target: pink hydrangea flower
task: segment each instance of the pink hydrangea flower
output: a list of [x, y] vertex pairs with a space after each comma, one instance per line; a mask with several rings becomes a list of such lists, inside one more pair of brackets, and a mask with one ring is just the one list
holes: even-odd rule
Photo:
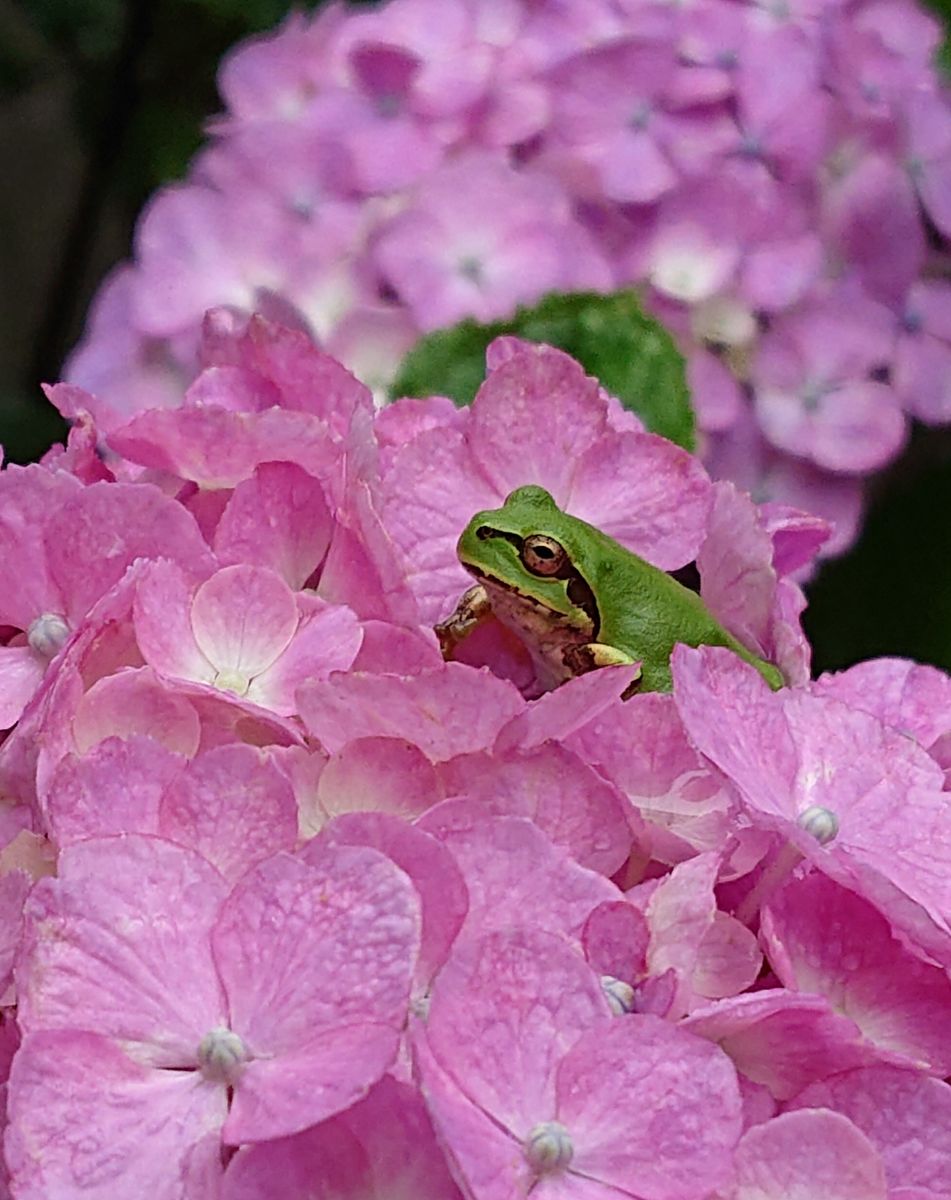
[[[8, 1162], [20, 1193], [83, 1189], [99, 1196], [144, 1185], [170, 1198], [218, 1131], [231, 1144], [291, 1134], [353, 1104], [381, 1076], [396, 1055], [419, 939], [419, 903], [410, 881], [381, 855], [367, 849], [328, 847], [305, 862], [280, 854], [249, 872], [230, 896], [226, 882], [204, 857], [160, 839], [131, 834], [119, 839], [91, 839], [66, 849], [60, 856], [58, 877], [32, 893], [22, 968], [20, 1019], [26, 1034], [11, 1086]], [[135, 1130], [152, 1126], [156, 1138], [144, 1155]], [[59, 1149], [52, 1156], [41, 1149], [51, 1136]]]
[[[1, 474], [0, 534], [12, 553], [0, 649], [20, 650], [38, 610], [58, 605], [65, 631], [0, 748], [0, 1080], [7, 1123], [0, 1175], [12, 1196], [237, 1200], [260, 1194], [382, 1198], [399, 1185], [440, 1197], [629, 1196], [634, 1200], [750, 1200], [787, 1194], [920, 1200], [940, 1195], [946, 1171], [950, 927], [946, 785], [951, 759], [951, 684], [940, 671], [886, 658], [811, 682], [795, 574], [809, 570], [828, 526], [776, 498], [761, 506], [640, 426], [566, 355], [505, 338], [491, 346], [489, 378], [470, 411], [441, 400], [405, 401], [375, 416], [367, 391], [301, 334], [217, 312], [204, 325], [205, 368], [182, 407], [109, 422], [106, 447], [88, 414], [43, 466]], [[675, 694], [626, 694], [637, 666], [593, 670], [539, 696], [515, 645], [488, 637], [467, 661], [444, 662], [430, 623], [461, 582], [454, 542], [474, 511], [529, 477], [663, 568], [695, 563], [701, 595], [725, 626], [783, 668], [789, 685], [776, 693], [728, 650], [675, 650]], [[358, 41], [332, 60], [344, 75], [358, 62], [428, 63], [425, 26], [387, 55]], [[536, 25], [523, 13], [539, 63], [572, 56], [573, 21]], [[723, 94], [732, 68], [693, 78], [679, 62], [669, 103]], [[250, 112], [290, 98], [255, 75], [267, 52], [234, 81]], [[95, 401], [71, 386], [58, 396], [78, 414]], [[289, 96], [307, 108], [306, 73]]]

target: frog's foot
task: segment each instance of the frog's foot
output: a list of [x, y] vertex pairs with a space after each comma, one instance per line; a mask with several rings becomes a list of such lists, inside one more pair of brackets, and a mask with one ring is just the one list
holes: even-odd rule
[[[594, 642], [568, 646], [563, 653], [563, 662], [576, 675], [585, 673], [598, 668], [617, 665], [627, 665], [637, 662], [630, 655], [610, 645]], [[640, 678], [640, 670], [637, 675], [621, 696], [625, 700], [638, 689]]]
[[491, 615], [492, 611], [487, 591], [482, 584], [476, 584], [468, 589], [460, 599], [453, 613], [444, 621], [434, 626], [434, 630], [438, 638], [443, 657], [448, 660], [458, 644]]

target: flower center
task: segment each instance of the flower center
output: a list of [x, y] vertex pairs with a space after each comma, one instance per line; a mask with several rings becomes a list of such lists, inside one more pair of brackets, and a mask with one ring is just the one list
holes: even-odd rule
[[241, 1038], [228, 1028], [222, 1026], [211, 1030], [202, 1039], [198, 1048], [198, 1064], [202, 1074], [206, 1080], [230, 1085], [234, 1083], [244, 1063], [248, 1061], [250, 1056]]
[[220, 690], [227, 691], [239, 696], [246, 695], [250, 685], [250, 678], [243, 673], [233, 670], [218, 671], [212, 685]]
[[810, 834], [822, 845], [826, 845], [835, 838], [839, 830], [839, 824], [837, 816], [832, 810], [819, 805], [811, 805], [800, 814], [798, 823], [802, 829]]
[[55, 613], [43, 613], [32, 621], [27, 632], [27, 641], [32, 650], [46, 659], [52, 659], [68, 640], [70, 629], [64, 617]]
[[635, 1005], [635, 990], [629, 983], [609, 975], [602, 975], [600, 981], [602, 989], [614, 1014], [620, 1016], [634, 1011]]
[[523, 1144], [523, 1150], [526, 1160], [538, 1175], [554, 1173], [567, 1167], [570, 1163], [573, 1156], [573, 1145], [567, 1129], [558, 1122], [551, 1121], [538, 1124], [530, 1131]]

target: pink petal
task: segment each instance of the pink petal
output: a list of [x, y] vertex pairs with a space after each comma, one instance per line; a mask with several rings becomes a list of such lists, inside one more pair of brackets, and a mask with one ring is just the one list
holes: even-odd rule
[[619, 891], [608, 880], [582, 867], [555, 845], [532, 822], [520, 817], [496, 817], [488, 815], [480, 804], [459, 799], [436, 807], [416, 824], [432, 833], [446, 845], [460, 866], [469, 892], [469, 912], [465, 931], [471, 936], [480, 929], [498, 928], [524, 923], [538, 930], [550, 930], [580, 943], [582, 929], [592, 910], [602, 902], [621, 899]]
[[811, 1086], [797, 1096], [790, 1107], [797, 1108], [831, 1108], [850, 1119], [872, 1143], [882, 1158], [890, 1188], [920, 1187], [930, 1195], [943, 1196], [950, 1194], [949, 1183], [951, 1163], [951, 1085], [913, 1071], [886, 1066], [875, 1066], [848, 1072]]
[[887, 921], [869, 903], [816, 871], [790, 882], [770, 900], [762, 914], [760, 934], [776, 974], [784, 986], [823, 995], [839, 1010], [848, 1014], [871, 1042], [903, 1055], [939, 1076], [951, 1073], [951, 984], [945, 971], [916, 958], [896, 940]]
[[67, 601], [67, 617], [77, 624], [91, 608], [118, 581], [135, 558], [172, 558], [188, 577], [201, 577], [213, 568], [213, 559], [192, 516], [178, 503], [150, 484], [97, 483], [85, 488], [59, 508], [47, 526], [45, 535], [51, 572]]
[[435, 982], [426, 1031], [427, 1041], [437, 1063], [481, 1110], [520, 1139], [540, 1121], [551, 1119], [555, 1109], [555, 1073], [564, 1048], [592, 1026], [604, 1027], [613, 1018], [597, 977], [578, 954], [558, 935], [524, 927], [493, 932], [459, 944]]
[[682, 1027], [716, 1042], [730, 1055], [737, 1069], [751, 1081], [766, 1086], [778, 1100], [789, 1099], [809, 1084], [838, 1072], [885, 1060], [889, 1057], [863, 1041], [858, 1027], [851, 1021], [835, 1012], [824, 998], [777, 989], [758, 991], [719, 1001], [694, 1011], [681, 1023]]
[[264, 463], [257, 468], [253, 477], [239, 484], [228, 503], [215, 532], [214, 548], [222, 565], [245, 563], [269, 567], [277, 572], [292, 590], [301, 590], [325, 557], [333, 530], [333, 523], [320, 482], [293, 463]]
[[268, 568], [239, 565], [221, 569], [198, 588], [192, 604], [191, 620], [196, 643], [217, 672], [249, 679], [270, 667], [289, 644], [298, 624], [298, 613], [294, 595], [280, 577]]
[[110, 736], [83, 756], [67, 755], [58, 765], [50, 781], [46, 803], [51, 834], [61, 846], [74, 841], [129, 832], [159, 834], [158, 816], [160, 801], [165, 790], [184, 766], [185, 759], [150, 738], [135, 735], [125, 740]]
[[381, 1076], [396, 1056], [399, 1032], [405, 1020], [420, 935], [420, 901], [411, 881], [380, 853], [361, 847], [336, 846], [310, 853], [308, 865], [288, 855], [275, 855], [248, 872], [225, 903], [213, 936], [214, 956], [230, 1001], [231, 1027], [243, 1040], [252, 1058], [242, 1073], [225, 1132], [228, 1142], [259, 1140], [295, 1132], [350, 1106]]
[[582, 938], [585, 955], [590, 965], [602, 975], [608, 975], [632, 985], [646, 974], [650, 931], [643, 913], [626, 899], [601, 903], [590, 913], [583, 930]]
[[709, 479], [697, 460], [685, 450], [655, 435], [629, 433], [602, 440], [579, 458], [568, 507], [572, 514], [595, 525], [634, 553], [665, 570], [675, 569], [694, 559], [705, 534], [712, 497]]
[[307, 608], [290, 642], [277, 660], [253, 679], [246, 694], [248, 700], [286, 716], [296, 715], [298, 709], [297, 690], [302, 683], [318, 678], [324, 678], [332, 672], [345, 670], [351, 666], [362, 642], [362, 629], [354, 613], [347, 606], [326, 604], [315, 597], [307, 602]]
[[386, 855], [409, 876], [420, 896], [422, 919], [420, 952], [416, 970], [417, 990], [427, 992], [433, 977], [446, 958], [452, 945], [464, 922], [468, 908], [468, 892], [461, 872], [449, 850], [423, 830], [387, 813], [366, 812], [345, 814], [329, 823], [319, 835], [302, 850], [301, 857], [307, 862], [324, 845], [345, 845], [368, 846]]
[[266, 1195], [272, 1200], [297, 1200], [306, 1195], [312, 1200], [342, 1200], [347, 1197], [381, 1200], [389, 1194], [424, 1197], [428, 1200], [462, 1200], [452, 1179], [421, 1098], [417, 1090], [386, 1075], [367, 1097], [342, 1114], [290, 1138], [279, 1139], [240, 1150], [228, 1165], [220, 1200], [259, 1200]]
[[381, 485], [380, 514], [384, 527], [403, 556], [406, 580], [420, 606], [420, 617], [429, 624], [447, 615], [471, 580], [456, 558], [455, 545], [464, 528], [476, 511], [497, 506], [504, 496], [486, 478], [469, 453], [469, 437], [457, 430], [436, 429], [423, 433], [399, 449], [386, 472]]
[[[525, 344], [520, 353], [510, 357], [489, 373], [472, 406], [469, 442], [476, 461], [499, 498], [523, 484], [540, 483], [563, 505], [571, 493], [576, 463], [583, 453], [605, 430], [606, 412], [597, 381], [586, 375], [581, 365], [564, 353], [549, 346]], [[472, 512], [478, 511], [479, 503], [473, 504]]]
[[414, 1064], [420, 1087], [441, 1142], [448, 1150], [462, 1183], [473, 1200], [509, 1200], [515, 1194], [527, 1194], [535, 1180], [520, 1151], [519, 1139], [498, 1123], [469, 1097], [468, 1089], [460, 1086], [429, 1047], [424, 1026], [421, 1021], [413, 1029]]
[[[126, 1196], [147, 1196], [155, 1200], [183, 1200], [188, 1154], [210, 1134], [216, 1139], [227, 1105], [225, 1089], [205, 1081], [197, 1072], [157, 1071], [132, 1062], [110, 1041], [95, 1034], [64, 1030], [36, 1033], [25, 1040], [15, 1060], [9, 1088], [10, 1123], [5, 1150], [16, 1195], [27, 1200], [47, 1200], [54, 1195], [96, 1200], [113, 1200]], [[221, 1178], [220, 1158], [211, 1178]]]
[[169, 784], [162, 799], [158, 819], [158, 830], [164, 837], [194, 849], [214, 865], [229, 882], [236, 882], [253, 864], [281, 850], [293, 850], [297, 834], [297, 805], [290, 783], [266, 755], [253, 747], [239, 744], [214, 748], [192, 760]]
[[714, 915], [713, 922], [704, 935], [697, 952], [697, 959], [691, 981], [693, 989], [698, 996], [715, 999], [736, 995], [752, 987], [759, 976], [763, 965], [763, 957], [755, 935], [745, 926], [727, 913], [718, 911]]
[[76, 843], [61, 851], [58, 878], [42, 880], [35, 888], [25, 909], [27, 927], [20, 971], [20, 1021], [25, 1031], [87, 1028], [121, 1040], [139, 1062], [180, 1068], [195, 1066], [199, 1042], [206, 1031], [220, 1024], [225, 1002], [210, 958], [208, 936], [227, 887], [218, 872], [197, 854], [158, 838], [131, 834]]
[[730, 1200], [783, 1200], [792, 1195], [819, 1200], [887, 1200], [885, 1178], [881, 1160], [868, 1140], [851, 1122], [837, 1113], [817, 1110], [783, 1114], [748, 1130], [736, 1151], [737, 1184]]
[[304, 685], [298, 692], [300, 714], [308, 730], [332, 754], [354, 738], [369, 736], [398, 737], [415, 744], [432, 759], [437, 761], [489, 748], [503, 725], [523, 708], [525, 702], [513, 686], [492, 676], [487, 670], [477, 671], [461, 664], [447, 663], [441, 668], [414, 677], [378, 676], [355, 672]]
[[15, 646], [0, 646], [0, 730], [8, 729], [15, 725], [44, 678], [47, 662], [35, 653], [29, 645]]
[[418, 747], [402, 739], [383, 737], [368, 737], [354, 739], [332, 755], [321, 773], [317, 786], [317, 799], [325, 820], [344, 813], [379, 811], [409, 820], [425, 811], [441, 798], [435, 771], [429, 760]]
[[211, 683], [215, 671], [198, 646], [192, 626], [191, 611], [194, 588], [178, 565], [165, 559], [146, 564], [137, 581], [133, 610], [136, 640], [146, 662], [162, 675]]
[[[440, 772], [446, 795], [463, 794], [494, 814], [527, 817], [557, 845], [567, 850], [581, 865], [610, 877], [629, 857], [633, 837], [644, 833], [638, 815], [618, 789], [601, 777], [597, 772], [556, 741], [549, 741], [528, 752], [514, 752], [461, 756], [444, 765]], [[502, 738], [519, 722], [517, 717], [503, 732]], [[554, 695], [570, 686], [569, 682], [549, 695]]]
[[557, 1119], [566, 1127], [576, 1147], [570, 1170], [649, 1200], [687, 1200], [725, 1185], [732, 1175], [732, 1152], [741, 1131], [741, 1101], [735, 1070], [724, 1052], [654, 1016], [631, 1014], [583, 1034], [569, 1050], [557, 1068]]
[[568, 680], [564, 684], [534, 700], [512, 719], [496, 740], [495, 751], [501, 753], [516, 749], [529, 750], [549, 741], [560, 741], [613, 705], [638, 674], [636, 666], [614, 666], [589, 672]]
[[898, 658], [879, 658], [869, 660], [843, 671], [821, 675], [813, 686], [815, 693], [830, 696], [871, 713], [887, 724], [913, 738], [926, 748], [951, 727], [951, 677], [933, 667]]
[[97, 681], [81, 699], [72, 721], [72, 733], [78, 753], [84, 753], [110, 736], [126, 737], [138, 735], [154, 739], [173, 752], [190, 757], [197, 751], [200, 738], [200, 721], [194, 708], [186, 697], [165, 684], [150, 670], [146, 669], [126, 669]]

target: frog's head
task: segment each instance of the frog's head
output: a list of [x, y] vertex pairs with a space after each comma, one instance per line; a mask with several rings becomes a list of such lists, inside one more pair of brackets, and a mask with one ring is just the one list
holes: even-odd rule
[[596, 630], [599, 623], [596, 602], [590, 585], [582, 573], [587, 558], [585, 533], [593, 533], [589, 526], [559, 509], [551, 495], [540, 486], [526, 485], [511, 492], [501, 508], [477, 513], [468, 524], [458, 542], [457, 551], [461, 564], [476, 578], [488, 586], [502, 588], [536, 607], [541, 606], [572, 624]]

